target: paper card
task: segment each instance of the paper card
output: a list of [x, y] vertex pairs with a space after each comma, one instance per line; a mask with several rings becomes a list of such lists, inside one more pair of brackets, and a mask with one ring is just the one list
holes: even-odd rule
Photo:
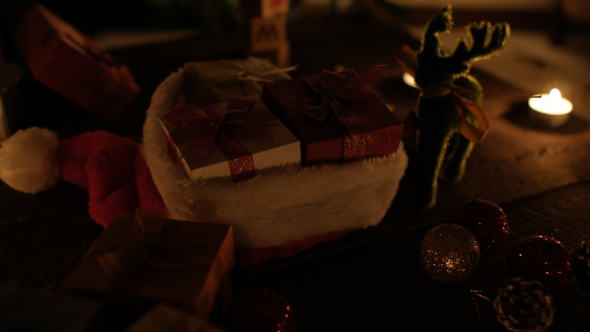
[[279, 48], [287, 41], [286, 24], [286, 20], [285, 16], [279, 16], [277, 17], [265, 19], [266, 18], [255, 17], [250, 19], [250, 48], [251, 52], [257, 52], [271, 50], [275, 50]]

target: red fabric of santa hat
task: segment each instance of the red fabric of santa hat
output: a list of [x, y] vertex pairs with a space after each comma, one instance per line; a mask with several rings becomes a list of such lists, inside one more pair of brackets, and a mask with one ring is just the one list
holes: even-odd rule
[[[15, 190], [32, 194], [50, 189], [62, 178], [89, 191], [89, 212], [92, 219], [106, 228], [116, 214], [133, 215], [137, 207], [166, 214], [166, 208], [153, 182], [146, 164], [138, 150], [140, 144], [130, 139], [102, 131], [87, 132], [69, 139], [59, 141], [57, 134], [46, 129], [34, 127], [25, 130], [21, 130], [3, 142], [0, 151], [0, 179]], [[140, 182], [141, 191], [137, 191]]]

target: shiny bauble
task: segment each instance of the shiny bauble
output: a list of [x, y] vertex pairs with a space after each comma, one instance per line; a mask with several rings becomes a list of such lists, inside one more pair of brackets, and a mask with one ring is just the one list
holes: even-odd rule
[[555, 307], [555, 302], [551, 293], [548, 288], [538, 281], [527, 277], [516, 277], [508, 281], [503, 287], [499, 289], [497, 296], [494, 301], [494, 307], [497, 312], [497, 319], [501, 323], [509, 330], [515, 332], [541, 332], [551, 325], [554, 319]]
[[560, 241], [550, 237], [539, 235], [527, 237], [519, 241], [508, 255], [507, 260], [507, 272], [509, 277], [527, 276], [535, 279], [543, 283], [553, 290], [565, 288], [570, 282], [572, 275], [572, 269], [570, 261], [570, 255], [567, 249], [562, 245]]
[[445, 223], [436, 226], [429, 230], [424, 237], [420, 246], [419, 259], [423, 269], [430, 277], [439, 282], [444, 283], [458, 283], [468, 278], [476, 270], [479, 263], [480, 253], [478, 242], [472, 233], [463, 227], [456, 224], [449, 223]]
[[482, 199], [473, 199], [463, 204], [455, 213], [453, 217], [453, 221], [471, 231], [476, 238], [479, 244], [482, 256], [490, 254], [500, 249], [504, 244], [508, 236], [509, 229], [507, 216], [501, 208], [493, 202]]
[[296, 323], [291, 305], [280, 295], [274, 291], [267, 289], [257, 289], [248, 290], [237, 294], [232, 301], [228, 309], [227, 318], [229, 326], [231, 331], [240, 332], [295, 332], [296, 328]]

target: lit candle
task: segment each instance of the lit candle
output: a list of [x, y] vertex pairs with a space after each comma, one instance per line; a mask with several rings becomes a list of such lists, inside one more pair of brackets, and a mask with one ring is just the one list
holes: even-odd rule
[[414, 77], [410, 74], [406, 72], [404, 72], [403, 77], [402, 75], [403, 80], [407, 85], [412, 87], [417, 88]]
[[573, 107], [570, 101], [561, 97], [561, 94], [558, 89], [552, 89], [550, 93], [541, 95], [541, 98], [530, 98], [528, 103], [531, 109], [530, 114], [532, 119], [546, 124], [552, 127], [557, 127], [562, 125], [566, 122]]

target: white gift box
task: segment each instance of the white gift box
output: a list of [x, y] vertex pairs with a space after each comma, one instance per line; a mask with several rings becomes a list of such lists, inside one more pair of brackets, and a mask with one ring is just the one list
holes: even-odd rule
[[[246, 146], [251, 153], [253, 157], [257, 173], [265, 173], [274, 168], [292, 167], [296, 168], [300, 166], [301, 162], [300, 142], [295, 137], [277, 118], [264, 122], [277, 125], [267, 132], [275, 139], [271, 141], [262, 141], [241, 139], [240, 141]], [[213, 144], [209, 152], [205, 157], [191, 156], [191, 155], [181, 158], [187, 144], [185, 143], [176, 145], [176, 151], [177, 159], [192, 180], [199, 180], [213, 178], [223, 178], [230, 179], [231, 174], [228, 160], [217, 146]], [[259, 111], [268, 110], [267, 106], [262, 102], [258, 96], [255, 95], [242, 98], [255, 101], [252, 111]], [[174, 128], [174, 126], [161, 117], [159, 121], [167, 136]], [[225, 110], [230, 102], [224, 102], [219, 104], [221, 109]]]

